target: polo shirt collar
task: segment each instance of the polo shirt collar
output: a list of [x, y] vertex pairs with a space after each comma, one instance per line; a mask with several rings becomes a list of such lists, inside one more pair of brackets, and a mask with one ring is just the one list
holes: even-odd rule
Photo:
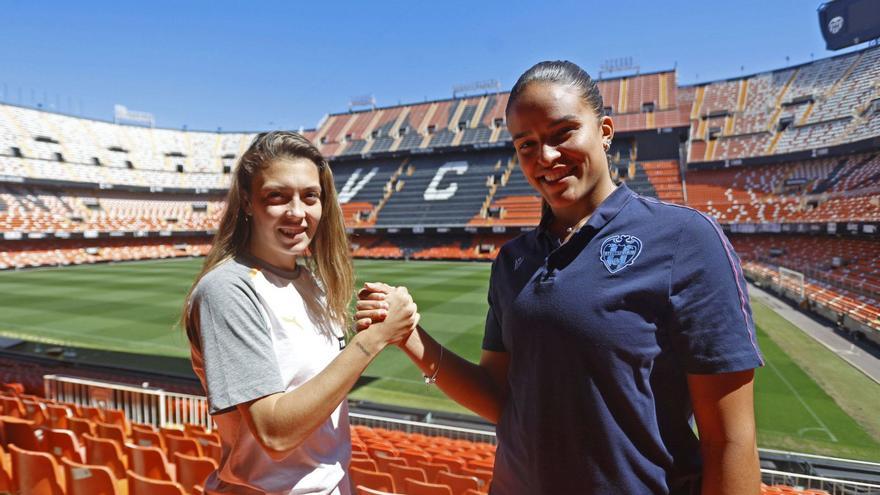
[[[583, 230], [597, 232], [615, 217], [626, 204], [636, 194], [622, 182], [609, 196], [605, 198], [591, 215], [589, 219], [584, 226], [574, 234], [576, 235]], [[553, 218], [552, 213], [547, 213], [541, 220], [537, 228], [538, 235], [554, 244], [558, 245], [559, 242], [548, 229]]]

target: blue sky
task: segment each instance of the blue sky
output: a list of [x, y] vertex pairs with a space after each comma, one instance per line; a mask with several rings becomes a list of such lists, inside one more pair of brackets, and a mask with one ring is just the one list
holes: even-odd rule
[[801, 0], [667, 1], [439, 1], [306, 2], [286, 1], [161, 1], [139, 2], [0, 0], [0, 100], [111, 120], [114, 103], [155, 114], [158, 127], [237, 130], [312, 127], [327, 113], [347, 110], [351, 96], [373, 94], [380, 106], [451, 97], [453, 85], [495, 78], [507, 90], [523, 70], [542, 59], [571, 59], [595, 75], [603, 60], [631, 56], [644, 72], [677, 67], [680, 85], [763, 71], [833, 55], [824, 48], [815, 11], [820, 3]]

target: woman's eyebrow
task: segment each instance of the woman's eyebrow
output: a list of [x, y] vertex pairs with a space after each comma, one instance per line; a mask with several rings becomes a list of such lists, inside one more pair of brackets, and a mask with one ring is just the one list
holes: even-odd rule
[[[560, 124], [568, 121], [577, 120], [577, 116], [573, 114], [569, 114], [554, 120], [547, 126], [550, 127], [554, 127]], [[532, 131], [524, 131], [511, 136], [514, 141], [523, 137], [530, 133]]]
[[549, 126], [552, 127], [568, 121], [577, 120], [577, 116], [573, 114], [569, 114], [562, 117], [558, 119], [553, 120], [550, 124]]

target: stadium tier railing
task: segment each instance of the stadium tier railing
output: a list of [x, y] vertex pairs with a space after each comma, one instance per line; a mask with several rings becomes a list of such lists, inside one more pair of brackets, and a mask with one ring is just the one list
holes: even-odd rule
[[188, 424], [202, 426], [212, 428], [212, 420], [208, 410], [207, 399], [202, 396], [170, 392], [158, 388], [146, 387], [137, 387], [129, 385], [95, 380], [90, 380], [61, 375], [44, 375], [44, 394], [47, 399], [84, 406], [93, 406], [105, 409], [115, 409], [122, 410], [130, 421], [161, 427]]

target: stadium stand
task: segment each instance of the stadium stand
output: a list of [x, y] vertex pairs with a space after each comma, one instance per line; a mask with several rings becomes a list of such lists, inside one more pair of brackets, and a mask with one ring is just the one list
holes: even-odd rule
[[750, 76], [698, 85], [694, 89], [691, 111], [691, 138], [688, 161], [697, 162], [782, 154], [856, 141], [875, 135], [878, 127], [875, 101], [880, 97], [880, 88], [875, 83], [880, 73], [880, 49], [873, 47], [856, 52], [848, 53], [798, 66]]
[[0, 211], [0, 232], [13, 231], [28, 233], [82, 232], [89, 231], [107, 232], [118, 231], [188, 231], [209, 230], [216, 227], [224, 206], [220, 199], [191, 195], [166, 195], [143, 193], [120, 193], [109, 191], [64, 190], [13, 185], [0, 186], [0, 198], [5, 206]]
[[129, 261], [198, 256], [204, 256], [210, 248], [210, 239], [203, 237], [176, 237], [171, 244], [167, 238], [142, 238], [79, 240], [59, 241], [53, 240], [10, 243], [0, 254], [0, 269], [36, 267], [49, 265], [57, 266], [116, 261]]
[[[49, 407], [66, 408], [69, 419], [83, 422], [98, 432], [101, 421], [122, 415], [123, 411], [63, 402], [48, 397], [14, 394], [15, 383], [4, 383], [0, 402], [2, 441], [0, 452], [0, 490], [28, 493], [51, 493], [60, 495], [146, 493], [170, 493], [189, 495], [201, 493], [201, 484], [219, 464], [220, 452], [216, 434], [211, 427], [188, 422], [171, 424], [161, 428], [132, 420], [131, 434], [120, 430], [116, 438], [101, 438], [88, 433], [81, 436], [65, 428], [51, 428], [39, 423], [35, 413]], [[487, 493], [491, 482], [496, 446], [490, 441], [444, 436], [436, 429], [429, 434], [375, 425], [358, 424], [363, 420], [355, 413], [351, 429], [352, 455], [350, 473], [359, 493], [378, 493], [407, 494], [434, 493], [475, 495]], [[858, 483], [765, 470], [761, 494], [821, 495], [859, 488]], [[11, 418], [9, 405], [27, 401], [37, 406], [30, 412], [14, 409], [22, 418]], [[169, 445], [168, 440], [191, 445], [190, 454], [184, 454]], [[56, 447], [55, 437], [64, 439], [66, 447]]]
[[[880, 84], [880, 48], [876, 46], [792, 67], [697, 85], [677, 86], [675, 70], [600, 80], [607, 113], [615, 119], [617, 134], [610, 153], [613, 176], [641, 194], [694, 207], [716, 218], [728, 232], [750, 280], [796, 289], [780, 277], [780, 267], [804, 273], [804, 305], [837, 323], [880, 331], [880, 247], [876, 229], [880, 219]], [[255, 133], [204, 132], [128, 126], [0, 103], [0, 269], [205, 255], [223, 207], [222, 194], [229, 183], [229, 172]], [[521, 173], [510, 146], [504, 111], [509, 94], [502, 92], [328, 115], [316, 129], [304, 132], [331, 160], [354, 255], [367, 258], [486, 260], [494, 258], [503, 243], [539, 222], [540, 200]], [[98, 479], [117, 493], [198, 492], [197, 485], [219, 460], [219, 439], [200, 425], [178, 424], [162, 429], [91, 406], [55, 403], [44, 397], [44, 375], [59, 371], [36, 363], [0, 358], [3, 451], [0, 455], [0, 493], [42, 483], [52, 493], [97, 493]], [[491, 443], [358, 424], [352, 427], [353, 465], [364, 472], [361, 493], [485, 493], [491, 481], [495, 447]], [[850, 489], [764, 476], [763, 494], [859, 493]], [[81, 377], [139, 386], [143, 380], [114, 371], [92, 371], [70, 366]], [[167, 388], [201, 396], [199, 386], [177, 384]], [[158, 454], [152, 470], [135, 451]], [[680, 149], [678, 130], [688, 139]]]
[[[680, 87], [674, 69], [599, 80], [606, 113], [614, 117], [616, 132], [610, 152], [612, 176], [643, 195], [691, 206], [715, 218], [733, 238], [751, 278], [777, 280], [779, 265], [805, 272], [808, 300], [831, 319], [864, 328], [877, 329], [876, 264], [852, 260], [853, 253], [876, 260], [880, 215], [880, 84], [880, 47], [870, 47], [792, 67]], [[233, 166], [255, 132], [212, 132], [149, 128], [87, 119], [0, 103], [0, 269], [205, 255], [224, 206], [222, 200]], [[303, 131], [330, 160], [354, 256], [368, 258], [492, 260], [503, 243], [538, 223], [542, 204], [517, 165], [505, 119], [508, 91], [328, 114], [315, 129]], [[817, 252], [833, 253], [847, 262], [828, 270], [829, 257], [810, 257]], [[770, 249], [789, 253], [783, 257], [768, 255]]]
[[824, 306], [836, 319], [845, 315], [870, 328], [880, 330], [880, 267], [877, 262], [880, 257], [880, 244], [872, 240], [809, 236], [762, 235], [734, 236], [732, 241], [737, 252], [743, 260], [743, 269], [756, 279], [766, 279], [779, 283], [778, 270], [780, 266], [800, 272], [806, 277], [804, 291], [808, 304]]
[[468, 156], [446, 155], [416, 158], [407, 164], [405, 172], [399, 177], [393, 192], [378, 214], [376, 225], [383, 226], [440, 225], [463, 225], [479, 212], [488, 192], [487, 181], [509, 156], [506, 152], [473, 154]]
[[694, 171], [687, 175], [688, 204], [713, 216], [722, 223], [865, 221], [877, 221], [880, 217], [880, 204], [877, 200], [877, 189], [880, 176], [880, 153], [866, 153], [831, 159], [813, 159], [767, 165]]

